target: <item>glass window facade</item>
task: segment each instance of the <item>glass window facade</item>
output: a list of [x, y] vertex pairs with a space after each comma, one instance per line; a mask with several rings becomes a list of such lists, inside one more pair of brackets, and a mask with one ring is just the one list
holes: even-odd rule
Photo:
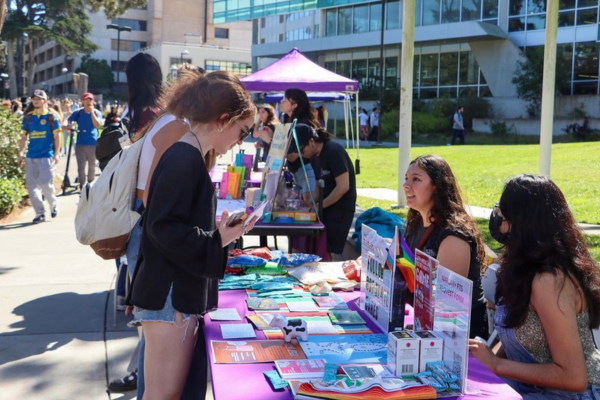
[[[529, 30], [540, 30], [545, 29], [546, 15], [546, 2], [539, 0], [510, 0], [509, 5], [509, 32], [515, 32]], [[598, 0], [559, 0], [559, 12], [558, 27], [567, 27], [576, 25], [581, 26], [598, 24]]]
[[214, 32], [215, 38], [226, 39], [230, 38], [229, 37], [229, 29], [215, 27]]
[[116, 18], [118, 19], [113, 19], [111, 20], [111, 24], [116, 24], [120, 26], [129, 26], [134, 31], [147, 31], [147, 22], [142, 20], [138, 20], [121, 18]]
[[125, 40], [121, 39], [119, 44], [117, 39], [111, 39], [111, 50], [117, 50], [119, 46], [121, 51], [138, 51], [143, 48], [147, 46], [147, 42]]
[[215, 71], [228, 71], [233, 73], [240, 77], [248, 75], [252, 73], [252, 69], [251, 64], [247, 63], [239, 62], [224, 61], [210, 60], [205, 60], [205, 68], [208, 73]]

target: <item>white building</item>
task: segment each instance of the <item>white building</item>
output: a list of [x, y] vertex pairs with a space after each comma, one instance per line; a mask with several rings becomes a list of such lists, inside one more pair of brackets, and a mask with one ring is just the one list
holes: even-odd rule
[[[108, 20], [102, 12], [89, 14], [89, 21], [92, 25], [90, 39], [101, 48], [90, 56], [95, 59], [107, 60], [119, 85], [112, 88], [113, 92], [126, 93], [126, 77], [124, 72], [127, 61], [139, 51], [147, 52], [157, 58], [162, 68], [165, 80], [173, 65], [185, 61], [201, 67], [209, 71], [220, 70], [229, 70], [241, 76], [251, 73], [251, 59], [250, 50], [252, 39], [252, 22], [237, 22], [222, 24], [216, 27], [212, 23], [212, 0], [149, 0], [147, 7], [129, 10], [117, 19]], [[33, 87], [47, 89], [50, 96], [61, 96], [67, 93], [75, 93], [71, 73], [81, 65], [81, 54], [74, 57], [65, 55], [61, 47], [53, 41], [42, 43], [36, 48], [37, 64]], [[122, 31], [118, 40], [119, 31], [106, 29], [109, 24], [131, 27], [131, 32]]]

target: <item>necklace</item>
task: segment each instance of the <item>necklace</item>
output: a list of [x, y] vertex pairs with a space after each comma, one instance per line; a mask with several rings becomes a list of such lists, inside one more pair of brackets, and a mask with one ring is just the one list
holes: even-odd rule
[[203, 150], [198, 138], [191, 130], [190, 133], [194, 138], [195, 138], [198, 143], [201, 154], [203, 155]]

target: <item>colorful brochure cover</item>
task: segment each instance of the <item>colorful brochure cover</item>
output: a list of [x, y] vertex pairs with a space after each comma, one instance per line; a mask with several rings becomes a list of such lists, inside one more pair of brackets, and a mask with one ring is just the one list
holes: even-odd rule
[[364, 319], [360, 316], [358, 312], [350, 310], [332, 310], [328, 312], [328, 313], [332, 323], [341, 325], [346, 324], [365, 324]]
[[320, 358], [324, 358], [329, 363], [337, 364], [358, 363], [387, 363], [387, 344], [388, 340], [386, 334], [356, 334], [354, 335], [328, 335], [310, 336], [310, 340], [306, 342], [299, 342], [307, 358], [311, 359]]
[[218, 364], [229, 363], [239, 364], [271, 362], [277, 360], [300, 359], [307, 359], [300, 345], [295, 341], [287, 343], [282, 340], [249, 340], [245, 341], [211, 341], [214, 362]]
[[279, 310], [280, 308], [279, 304], [275, 300], [271, 298], [262, 298], [254, 297], [252, 298], [247, 298], [246, 301], [249, 309], [254, 310]]
[[415, 265], [416, 269], [414, 303], [414, 316], [415, 330], [419, 331], [424, 330], [434, 330], [434, 305], [435, 300], [434, 285], [434, 278], [438, 265], [438, 261], [425, 253], [417, 249], [416, 252], [416, 261]]
[[327, 296], [317, 296], [312, 299], [317, 303], [319, 307], [325, 308], [346, 309], [348, 308], [347, 304], [345, 303], [343, 299], [337, 296], [333, 295]]
[[326, 361], [323, 359], [307, 359], [305, 360], [276, 360], [275, 365], [282, 379], [298, 379], [323, 378]]
[[[275, 314], [269, 313], [261, 313], [259, 314], [251, 315], [247, 315], [246, 318], [255, 325], [256, 328], [260, 330], [270, 329], [269, 325], [273, 318], [274, 318]], [[283, 338], [283, 334], [281, 337]]]

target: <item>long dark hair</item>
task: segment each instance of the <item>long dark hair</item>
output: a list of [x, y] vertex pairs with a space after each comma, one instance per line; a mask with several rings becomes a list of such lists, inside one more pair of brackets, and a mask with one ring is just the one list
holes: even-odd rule
[[289, 123], [294, 119], [303, 120], [308, 120], [309, 124], [316, 128], [320, 128], [321, 125], [314, 115], [312, 106], [305, 91], [300, 89], [295, 88], [291, 88], [286, 90], [284, 96], [293, 103], [297, 105], [290, 117]]
[[163, 83], [160, 65], [154, 57], [146, 53], [138, 53], [129, 60], [126, 67], [126, 72], [128, 88], [128, 99], [130, 119], [129, 128], [130, 135], [137, 131], [141, 115], [145, 108], [150, 107], [164, 108], [164, 105], [159, 100], [163, 90]]
[[510, 232], [506, 242], [497, 284], [496, 301], [503, 302], [507, 309], [506, 326], [513, 328], [522, 325], [529, 311], [532, 283], [537, 273], [548, 272], [556, 275], [560, 272], [582, 290], [585, 298], [590, 319], [590, 328], [597, 328], [600, 324], [600, 270], [590, 255], [582, 233], [574, 219], [562, 192], [551, 180], [544, 176], [523, 174], [511, 179], [506, 184], [499, 205], [503, 216], [510, 224]]
[[276, 117], [274, 108], [267, 104], [265, 104], [261, 106], [260, 105], [259, 110], [262, 108], [263, 109], [267, 112], [268, 116], [267, 121], [263, 124], [268, 125], [276, 125], [280, 123], [279, 119]]
[[[417, 157], [409, 165], [415, 164], [426, 172], [435, 188], [433, 195], [434, 204], [430, 211], [429, 222], [433, 224], [436, 228], [441, 226], [447, 224], [449, 228], [458, 230], [472, 237], [477, 247], [478, 260], [483, 268], [486, 264], [485, 249], [481, 233], [475, 221], [465, 210], [459, 188], [457, 182], [449, 165], [443, 158], [433, 155], [426, 155]], [[406, 230], [409, 234], [417, 231], [422, 222], [422, 215], [417, 211], [410, 208], [407, 217], [407, 226]]]

